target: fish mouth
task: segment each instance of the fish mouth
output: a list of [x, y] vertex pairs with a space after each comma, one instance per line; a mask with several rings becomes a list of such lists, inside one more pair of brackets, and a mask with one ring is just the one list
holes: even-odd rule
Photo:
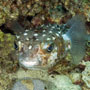
[[39, 53], [39, 47], [35, 46], [34, 48], [30, 50], [28, 49], [29, 50], [24, 50], [19, 52], [19, 60], [20, 64], [26, 67], [31, 67], [41, 65], [41, 57]]

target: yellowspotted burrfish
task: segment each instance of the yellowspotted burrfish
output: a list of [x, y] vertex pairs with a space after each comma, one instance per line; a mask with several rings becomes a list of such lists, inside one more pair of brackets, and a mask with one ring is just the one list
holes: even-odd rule
[[68, 20], [66, 24], [61, 25], [55, 24], [45, 24], [41, 25], [36, 28], [31, 28], [23, 31], [16, 35], [17, 39], [17, 44], [19, 48], [18, 53], [19, 61], [20, 65], [28, 69], [47, 69], [52, 67], [58, 63], [63, 58], [69, 53], [70, 53], [72, 58], [71, 63], [77, 65], [78, 65], [85, 55], [86, 44], [89, 39], [90, 41], [90, 34], [89, 36], [86, 32], [85, 23], [85, 21], [83, 17], [79, 15], [75, 15], [77, 16], [72, 17], [72, 19]]

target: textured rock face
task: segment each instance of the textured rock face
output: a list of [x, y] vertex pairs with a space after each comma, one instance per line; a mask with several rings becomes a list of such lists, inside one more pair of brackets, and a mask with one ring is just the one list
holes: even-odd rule
[[54, 79], [52, 77], [51, 81], [53, 82], [47, 81], [49, 80], [46, 81], [38, 79], [32, 79], [28, 78], [30, 79], [25, 79], [19, 80], [15, 83], [12, 89], [13, 90], [82, 90], [80, 86], [78, 85], [76, 85], [72, 84], [72, 82], [68, 77], [64, 75], [59, 75], [61, 76], [57, 75], [56, 75]]
[[53, 81], [58, 88], [60, 90], [82, 90], [80, 86], [78, 85], [73, 84], [69, 77], [65, 75], [57, 75], [54, 79]]
[[[15, 53], [13, 44], [15, 39], [15, 37], [10, 34], [4, 34], [1, 30], [0, 33], [0, 49], [1, 47], [0, 52], [0, 65], [1, 73], [4, 69], [5, 72], [11, 73], [9, 72], [15, 72], [16, 71], [18, 63], [18, 62], [15, 57], [16, 56]], [[14, 71], [14, 70], [15, 70], [15, 71]]]
[[17, 82], [14, 86], [12, 90], [28, 90], [21, 82]]
[[44, 90], [44, 88], [45, 86], [43, 82], [39, 80], [19, 80], [21, 81], [17, 81], [14, 85], [12, 89], [13, 90]]
[[44, 81], [37, 79], [24, 79], [17, 81], [14, 85], [12, 89], [13, 90], [58, 90], [53, 83], [45, 81]]
[[90, 62], [86, 62], [86, 67], [84, 71], [82, 73], [82, 79], [85, 83], [88, 88], [90, 88]]

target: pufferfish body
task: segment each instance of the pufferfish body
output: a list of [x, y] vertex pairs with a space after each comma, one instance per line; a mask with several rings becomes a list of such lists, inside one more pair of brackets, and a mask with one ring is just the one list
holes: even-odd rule
[[44, 24], [39, 27], [35, 28], [31, 28], [28, 30], [23, 31], [16, 35], [17, 39], [17, 44], [19, 48], [18, 57], [19, 57], [19, 61], [20, 65], [28, 69], [47, 69], [52, 67], [57, 64], [60, 60], [66, 56], [68, 52], [71, 54], [72, 58], [71, 63], [75, 64], [75, 65], [79, 64], [79, 63], [83, 58], [85, 54], [85, 51], [86, 43], [88, 40], [90, 36], [90, 35], [87, 35], [85, 25], [85, 20], [81, 17], [78, 15], [74, 17], [65, 24], [61, 25], [53, 24], [44, 25]]
[[63, 37], [62, 39], [60, 28], [64, 27], [62, 26], [60, 26], [55, 24], [51, 25], [53, 24], [49, 24], [47, 25], [43, 25], [38, 28], [34, 29], [24, 30], [26, 31], [22, 34], [17, 36], [18, 43], [19, 49], [19, 59], [20, 65], [22, 65], [27, 68], [37, 68], [35, 69], [39, 68], [46, 69], [51, 67], [55, 65], [59, 60], [60, 59], [64, 57], [64, 50], [65, 52], [64, 48], [65, 50], [64, 42]]

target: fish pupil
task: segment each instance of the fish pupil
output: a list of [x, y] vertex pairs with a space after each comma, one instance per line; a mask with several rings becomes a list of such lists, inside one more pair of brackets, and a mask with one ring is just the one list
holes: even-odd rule
[[18, 46], [14, 41], [14, 46], [15, 50], [18, 50]]
[[87, 41], [87, 46], [90, 47], [90, 40], [88, 43]]
[[54, 46], [52, 43], [47, 49], [48, 52], [51, 52], [53, 50]]

